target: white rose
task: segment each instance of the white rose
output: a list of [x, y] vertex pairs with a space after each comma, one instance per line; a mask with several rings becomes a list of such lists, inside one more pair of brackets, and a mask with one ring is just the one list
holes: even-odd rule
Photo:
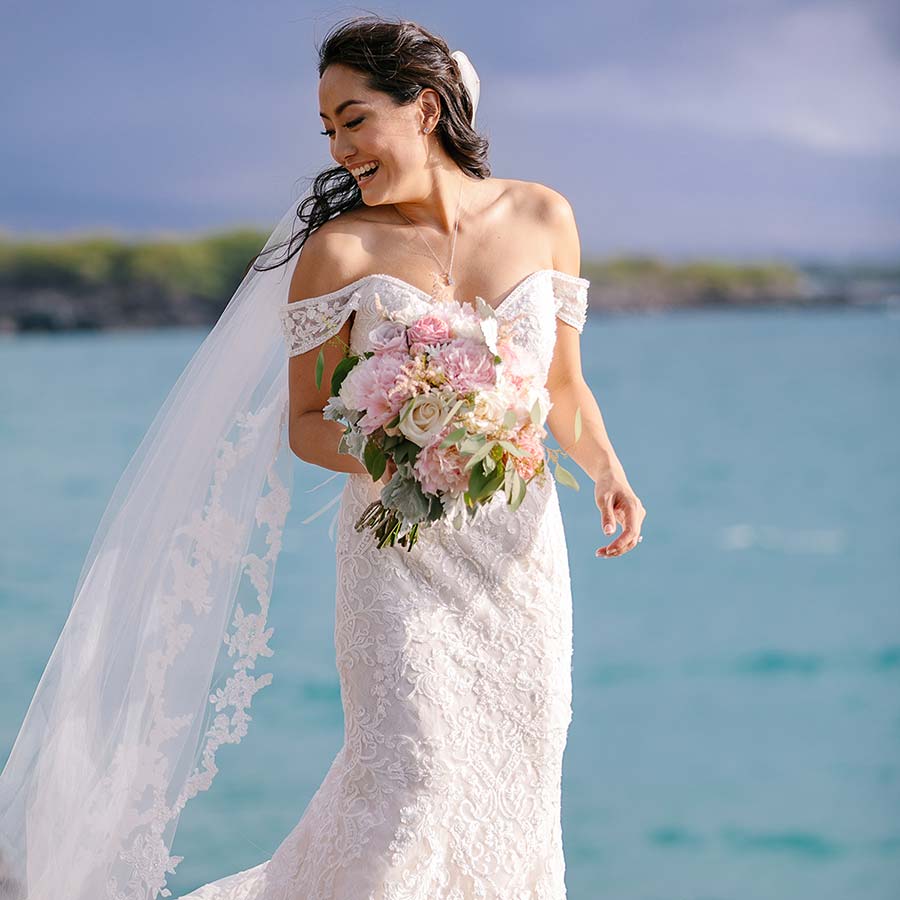
[[501, 393], [495, 390], [483, 389], [477, 393], [473, 408], [460, 415], [460, 422], [472, 433], [491, 433], [497, 430], [501, 425], [506, 411], [510, 408], [506, 399]]
[[425, 446], [431, 442], [444, 426], [444, 421], [449, 411], [446, 399], [440, 393], [426, 393], [414, 396], [406, 405], [401, 413], [400, 431], [411, 441], [421, 447]]

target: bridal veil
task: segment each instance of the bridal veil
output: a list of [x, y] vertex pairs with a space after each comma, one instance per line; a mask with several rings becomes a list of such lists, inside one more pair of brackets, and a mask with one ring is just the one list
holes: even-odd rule
[[[169, 854], [180, 812], [188, 800], [209, 787], [217, 771], [216, 754], [220, 745], [239, 742], [247, 731], [252, 696], [272, 679], [258, 668], [272, 652], [266, 625], [274, 573], [292, 493], [292, 454], [289, 447], [287, 358], [278, 307], [286, 303], [293, 265], [261, 270], [251, 267], [219, 319], [179, 377], [121, 477], [98, 526], [78, 580], [71, 611], [40, 680], [0, 779], [0, 899], [8, 900], [150, 900], [171, 895], [164, 883], [180, 859]], [[268, 239], [259, 259], [267, 261], [289, 242], [298, 211], [293, 203]]]

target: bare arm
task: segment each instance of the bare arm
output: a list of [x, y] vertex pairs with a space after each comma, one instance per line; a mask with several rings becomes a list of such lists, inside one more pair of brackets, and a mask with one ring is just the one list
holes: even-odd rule
[[[628, 551], [636, 545], [646, 512], [643, 505], [630, 486], [623, 467], [614, 450], [598, 404], [583, 375], [580, 350], [580, 333], [573, 326], [558, 319], [556, 344], [549, 372], [547, 385], [552, 405], [546, 424], [559, 445], [594, 482], [595, 501], [601, 513], [605, 534], [613, 534], [618, 520], [623, 526], [623, 532], [606, 547], [598, 549], [597, 555], [612, 556]], [[553, 191], [546, 214], [554, 235], [554, 268], [576, 276], [580, 275], [580, 243], [571, 206], [563, 196]], [[575, 436], [575, 416], [579, 407], [581, 412], [581, 433], [577, 442]]]
[[[349, 454], [337, 452], [344, 427], [340, 423], [322, 418], [322, 411], [330, 395], [330, 385], [333, 372], [349, 344], [353, 317], [351, 316], [336, 335], [321, 345], [289, 359], [290, 420], [289, 425], [290, 447], [298, 458], [333, 471], [367, 474], [364, 465]], [[352, 259], [348, 235], [330, 231], [327, 225], [312, 234], [306, 243], [294, 268], [288, 298], [288, 302], [298, 302], [337, 290], [355, 279], [355, 273], [347, 269], [347, 261]], [[320, 388], [315, 383], [316, 359], [324, 348], [324, 369]]]

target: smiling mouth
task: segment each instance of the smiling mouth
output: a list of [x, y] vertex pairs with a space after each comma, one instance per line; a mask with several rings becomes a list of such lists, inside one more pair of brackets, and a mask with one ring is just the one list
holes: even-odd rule
[[380, 168], [380, 164], [376, 164], [375, 168], [364, 174], [358, 177], [357, 181], [360, 185], [364, 184], [368, 182], [376, 175]]

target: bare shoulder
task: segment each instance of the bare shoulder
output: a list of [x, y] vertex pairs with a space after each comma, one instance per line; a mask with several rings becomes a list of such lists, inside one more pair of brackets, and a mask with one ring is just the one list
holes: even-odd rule
[[305, 241], [294, 269], [289, 290], [289, 302], [312, 298], [331, 293], [359, 279], [364, 274], [367, 258], [364, 249], [366, 231], [370, 226], [358, 210], [352, 210], [332, 218], [313, 232]]
[[539, 182], [509, 180], [509, 189], [515, 200], [519, 213], [540, 230], [551, 248], [554, 268], [575, 275], [580, 273], [580, 242], [574, 212], [570, 202], [563, 194]]
[[567, 198], [561, 193], [541, 183], [514, 179], [494, 179], [499, 185], [504, 198], [510, 201], [512, 206], [518, 214], [526, 216], [536, 222], [558, 224], [570, 217], [574, 219], [572, 208]]

